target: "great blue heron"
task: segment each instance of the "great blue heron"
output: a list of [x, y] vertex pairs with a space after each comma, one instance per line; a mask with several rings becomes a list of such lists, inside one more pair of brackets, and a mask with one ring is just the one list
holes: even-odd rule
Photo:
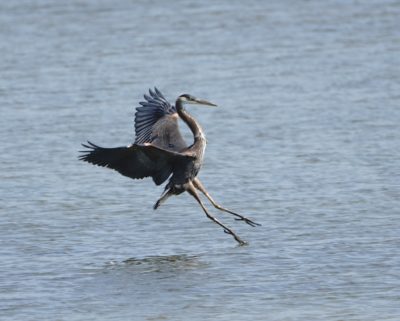
[[[221, 226], [226, 233], [232, 235], [240, 245], [246, 244], [234, 231], [223, 224], [209, 213], [199, 196], [196, 190], [202, 192], [209, 200], [214, 207], [235, 216], [237, 220], [242, 220], [252, 226], [261, 225], [241, 215], [225, 208], [216, 203], [196, 176], [202, 166], [206, 143], [204, 132], [199, 124], [184, 108], [183, 104], [197, 104], [209, 106], [217, 106], [210, 102], [185, 94], [178, 97], [174, 106], [169, 103], [156, 87], [153, 92], [150, 88], [149, 95], [143, 95], [146, 101], [140, 102], [141, 106], [136, 109], [135, 120], [135, 126], [136, 138], [134, 143], [126, 147], [108, 148], [100, 147], [90, 142], [81, 145], [87, 148], [79, 158], [84, 161], [97, 165], [113, 169], [126, 176], [135, 179], [141, 179], [145, 177], [151, 177], [156, 185], [162, 184], [171, 176], [162, 195], [154, 205], [155, 210], [172, 195], [178, 195], [186, 191], [196, 199], [209, 219]], [[187, 124], [194, 136], [194, 142], [189, 147], [185, 142], [179, 131], [178, 122], [179, 117]]]

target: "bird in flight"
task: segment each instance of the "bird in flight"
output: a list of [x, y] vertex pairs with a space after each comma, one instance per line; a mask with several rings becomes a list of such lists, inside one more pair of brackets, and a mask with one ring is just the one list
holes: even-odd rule
[[[149, 95], [144, 95], [145, 101], [139, 102], [141, 106], [136, 108], [135, 121], [135, 128], [136, 138], [134, 143], [126, 147], [104, 148], [96, 145], [88, 141], [87, 144], [81, 144], [86, 148], [79, 157], [79, 159], [95, 165], [111, 168], [123, 175], [135, 179], [141, 179], [147, 177], [151, 177], [156, 185], [160, 185], [169, 179], [164, 191], [155, 204], [155, 210], [171, 196], [187, 192], [194, 197], [210, 220], [222, 227], [225, 233], [229, 234], [241, 245], [247, 244], [235, 232], [209, 213], [199, 196], [198, 191], [204, 194], [215, 208], [235, 216], [235, 220], [240, 220], [252, 226], [260, 225], [246, 217], [223, 207], [216, 203], [204, 187], [197, 176], [203, 163], [206, 141], [205, 135], [201, 126], [185, 109], [183, 105], [192, 104], [211, 106], [217, 106], [208, 101], [186, 94], [180, 95], [176, 100], [175, 105], [170, 104], [158, 89], [149, 90]], [[183, 138], [178, 127], [178, 118], [184, 121], [190, 129], [194, 137], [193, 143], [189, 146]]]

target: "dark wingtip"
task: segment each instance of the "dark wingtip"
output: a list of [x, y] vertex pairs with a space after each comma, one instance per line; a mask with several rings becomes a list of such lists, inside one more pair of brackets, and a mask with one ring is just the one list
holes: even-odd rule
[[154, 89], [157, 95], [163, 99], [166, 100], [166, 99], [159, 89], [156, 87], [154, 87]]
[[89, 162], [88, 158], [91, 152], [96, 149], [100, 147], [96, 145], [89, 141], [86, 142], [88, 143], [84, 143], [80, 144], [87, 150], [80, 150], [79, 152], [84, 154], [78, 156], [78, 159], [84, 161]]

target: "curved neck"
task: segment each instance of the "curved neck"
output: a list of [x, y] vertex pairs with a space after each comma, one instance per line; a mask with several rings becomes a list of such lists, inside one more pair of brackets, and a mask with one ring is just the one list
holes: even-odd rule
[[188, 126], [192, 132], [194, 136], [194, 140], [196, 141], [200, 139], [204, 139], [205, 137], [204, 133], [201, 127], [197, 122], [183, 107], [183, 106], [182, 102], [178, 99], [176, 102], [176, 108], [177, 112], [180, 117]]

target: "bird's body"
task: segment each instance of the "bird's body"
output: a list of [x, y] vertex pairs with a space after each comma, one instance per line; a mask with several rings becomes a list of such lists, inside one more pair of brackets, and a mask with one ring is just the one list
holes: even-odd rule
[[[151, 176], [156, 185], [160, 185], [170, 178], [163, 194], [153, 207], [157, 208], [172, 195], [178, 195], [186, 191], [197, 200], [209, 218], [222, 227], [226, 233], [230, 234], [241, 244], [246, 244], [233, 231], [221, 223], [217, 219], [210, 215], [197, 194], [196, 190], [201, 191], [211, 202], [216, 208], [234, 215], [252, 226], [259, 225], [247, 218], [224, 208], [214, 202], [197, 177], [203, 163], [206, 144], [206, 139], [203, 130], [196, 120], [185, 110], [183, 104], [198, 104], [216, 106], [210, 102], [185, 94], [178, 97], [174, 107], [169, 103], [156, 87], [154, 91], [150, 90], [150, 96], [144, 95], [146, 101], [139, 103], [143, 106], [137, 108], [135, 116], [135, 128], [136, 136], [135, 143], [126, 147], [108, 148], [103, 148], [89, 142], [82, 145], [90, 150], [83, 151], [80, 159], [96, 165], [112, 168], [124, 175], [134, 179], [138, 179]], [[179, 131], [178, 122], [179, 117], [185, 122], [193, 133], [194, 139], [193, 143], [188, 146]]]
[[191, 146], [183, 148], [180, 152], [188, 157], [177, 162], [173, 167], [172, 176], [166, 188], [172, 188], [175, 194], [179, 194], [187, 189], [187, 184], [196, 178], [200, 170], [204, 160], [204, 156], [206, 145], [206, 139], [202, 129], [186, 111], [182, 107], [178, 107], [177, 110], [179, 117], [184, 120], [191, 130], [194, 135], [194, 141]]

